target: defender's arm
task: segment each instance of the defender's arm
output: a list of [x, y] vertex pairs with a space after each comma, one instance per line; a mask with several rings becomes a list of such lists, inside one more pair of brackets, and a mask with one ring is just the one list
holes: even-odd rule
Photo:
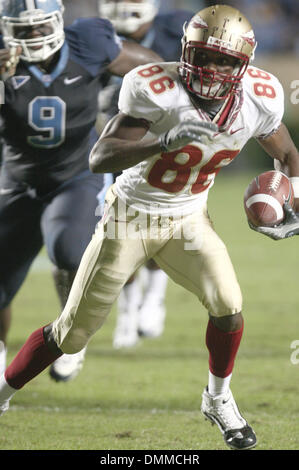
[[151, 50], [138, 44], [131, 41], [127, 41], [123, 40], [122, 43], [122, 48], [118, 56], [108, 65], [107, 69], [111, 74], [119, 76], [123, 76], [131, 70], [139, 65], [147, 64], [153, 62], [163, 62], [163, 59], [157, 54]]

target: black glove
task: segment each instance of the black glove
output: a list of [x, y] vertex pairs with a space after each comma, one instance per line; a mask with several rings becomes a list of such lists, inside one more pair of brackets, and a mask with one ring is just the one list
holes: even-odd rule
[[299, 234], [299, 214], [296, 214], [292, 208], [289, 203], [286, 202], [283, 207], [285, 215], [284, 221], [280, 224], [276, 226], [272, 227], [261, 227], [255, 226], [248, 221], [250, 228], [271, 238], [274, 240], [279, 240], [291, 237]]

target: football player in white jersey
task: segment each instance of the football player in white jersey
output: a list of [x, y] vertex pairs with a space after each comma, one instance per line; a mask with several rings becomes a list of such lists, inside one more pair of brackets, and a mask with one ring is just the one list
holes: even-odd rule
[[[241, 12], [229, 6], [217, 5], [199, 11], [184, 30], [182, 59], [180, 63], [156, 63], [136, 68], [125, 77], [119, 101], [120, 112], [108, 124], [90, 156], [90, 167], [95, 172], [112, 172], [125, 170], [107, 193], [105, 213], [83, 257], [64, 311], [53, 323], [37, 330], [30, 337], [0, 379], [0, 412], [8, 410], [10, 398], [29, 381], [63, 353], [76, 353], [82, 349], [96, 330], [101, 327], [122, 287], [132, 273], [148, 259], [153, 258], [173, 280], [195, 294], [209, 312], [206, 340], [209, 356], [208, 384], [202, 395], [201, 411], [208, 420], [217, 424], [228, 446], [235, 449], [249, 449], [256, 445], [256, 434], [240, 413], [230, 390], [230, 383], [235, 359], [243, 333], [242, 296], [235, 272], [224, 244], [215, 232], [207, 212], [208, 193], [220, 168], [233, 160], [251, 137], [255, 137], [272, 157], [281, 163], [296, 184], [299, 173], [299, 155], [281, 119], [283, 114], [283, 91], [278, 81], [273, 75], [249, 65], [256, 45], [251, 25]], [[293, 211], [280, 228], [272, 229], [280, 239], [299, 232], [299, 221]], [[295, 209], [299, 209], [299, 199], [295, 198]]]
[[[101, 17], [110, 19], [118, 34], [132, 41], [136, 41], [140, 44], [150, 48], [166, 61], [176, 61], [180, 56], [182, 27], [185, 22], [190, 20], [193, 15], [190, 11], [178, 9], [159, 13], [160, 1], [156, 0], [104, 0], [99, 0], [99, 12]], [[166, 314], [165, 300], [168, 278], [166, 274], [153, 260], [149, 260], [147, 264], [139, 270], [136, 276], [132, 276], [122, 290], [118, 298], [118, 311], [115, 330], [113, 336], [113, 345], [115, 349], [134, 347], [142, 337], [157, 338], [163, 333]], [[118, 98], [121, 85], [121, 79], [112, 77], [99, 96], [101, 123], [102, 128], [118, 111]], [[105, 179], [108, 183], [102, 192], [103, 200], [107, 189], [118, 175], [107, 173]]]

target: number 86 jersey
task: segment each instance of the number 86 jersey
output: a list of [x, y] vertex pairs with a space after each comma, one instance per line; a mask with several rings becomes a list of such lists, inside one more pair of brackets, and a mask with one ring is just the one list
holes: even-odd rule
[[[224, 103], [213, 120], [220, 128], [209, 144], [193, 142], [178, 150], [171, 152], [161, 152], [126, 170], [116, 179], [115, 187], [119, 197], [132, 207], [143, 212], [166, 215], [187, 215], [206, 205], [209, 190], [213, 185], [215, 177], [222, 167], [227, 165], [238, 155], [242, 148], [251, 137], [261, 138], [269, 136], [279, 127], [283, 115], [284, 101], [283, 91], [280, 83], [273, 75], [255, 67], [249, 67], [242, 81], [242, 86]], [[119, 98], [119, 110], [132, 117], [145, 119], [150, 122], [149, 130], [143, 140], [151, 139], [160, 135], [185, 120], [200, 121], [211, 121], [209, 115], [193, 103], [192, 96], [185, 90], [178, 73], [178, 63], [158, 63], [136, 68], [125, 76]]]

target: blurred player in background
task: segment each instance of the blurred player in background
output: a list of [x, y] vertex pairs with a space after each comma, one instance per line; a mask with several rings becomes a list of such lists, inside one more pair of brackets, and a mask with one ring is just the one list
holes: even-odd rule
[[[88, 156], [90, 149], [90, 133], [96, 121], [98, 96], [101, 76], [106, 73], [122, 76], [138, 64], [156, 60], [159, 56], [133, 43], [121, 43], [109, 21], [105, 19], [79, 19], [64, 30], [63, 16], [63, 6], [60, 0], [11, 0], [1, 2], [2, 30], [0, 57], [1, 76], [5, 81], [5, 103], [1, 109], [4, 142], [0, 192], [0, 370], [4, 371], [6, 358], [6, 341], [11, 319], [11, 302], [21, 286], [34, 259], [44, 243], [53, 266], [56, 289], [63, 309], [82, 255], [91, 238], [98, 220], [95, 215], [98, 203], [97, 196], [102, 184], [102, 176], [91, 174], [88, 164]], [[81, 367], [85, 350], [74, 356], [65, 356], [51, 368], [51, 375], [57, 380], [66, 380], [74, 376]]]
[[[184, 10], [175, 10], [165, 13], [159, 13], [160, 2], [156, 0], [138, 0], [134, 2], [125, 0], [99, 0], [99, 12], [101, 17], [109, 19], [115, 28], [119, 35], [136, 42], [155, 51], [167, 62], [177, 62], [181, 55], [181, 40], [183, 25], [191, 19], [194, 13]], [[139, 337], [158, 337], [163, 333], [166, 310], [164, 302], [168, 278], [164, 271], [160, 269], [154, 261], [150, 260], [137, 276], [132, 276], [121, 292], [118, 301], [118, 313], [117, 322], [114, 334], [113, 345], [116, 349], [133, 346], [139, 341]], [[99, 105], [101, 118], [98, 124], [102, 129], [105, 123], [118, 112], [118, 98], [122, 80], [113, 76], [100, 95]], [[105, 186], [102, 192], [102, 204], [103, 204], [106, 191], [110, 185], [120, 173], [108, 174], [104, 175]]]
[[[299, 175], [299, 155], [282, 120], [284, 109], [282, 88], [275, 76], [248, 64], [254, 55], [256, 43], [252, 26], [241, 12], [224, 4], [204, 9], [196, 14], [184, 31], [182, 59], [180, 63], [158, 63], [136, 68], [124, 78], [119, 101], [120, 112], [107, 125], [101, 137], [91, 152], [90, 167], [96, 173], [123, 171], [107, 194], [105, 213], [82, 259], [63, 313], [53, 323], [34, 331], [0, 379], [0, 411], [8, 410], [10, 398], [29, 381], [63, 353], [75, 353], [85, 347], [91, 337], [102, 325], [122, 288], [133, 273], [149, 259], [154, 259], [174, 281], [196, 295], [209, 313], [206, 335], [206, 343], [209, 353], [208, 385], [203, 392], [201, 410], [207, 419], [218, 425], [227, 445], [235, 449], [249, 449], [256, 445], [256, 434], [239, 411], [230, 389], [232, 373], [243, 332], [242, 296], [237, 278], [225, 245], [216, 233], [207, 212], [208, 194], [221, 167], [228, 165], [238, 154], [250, 138], [255, 137], [265, 150], [286, 169], [296, 185]], [[281, 239], [299, 231], [299, 220], [292, 211], [281, 226], [272, 229]], [[295, 209], [299, 210], [299, 197], [295, 201]]]

